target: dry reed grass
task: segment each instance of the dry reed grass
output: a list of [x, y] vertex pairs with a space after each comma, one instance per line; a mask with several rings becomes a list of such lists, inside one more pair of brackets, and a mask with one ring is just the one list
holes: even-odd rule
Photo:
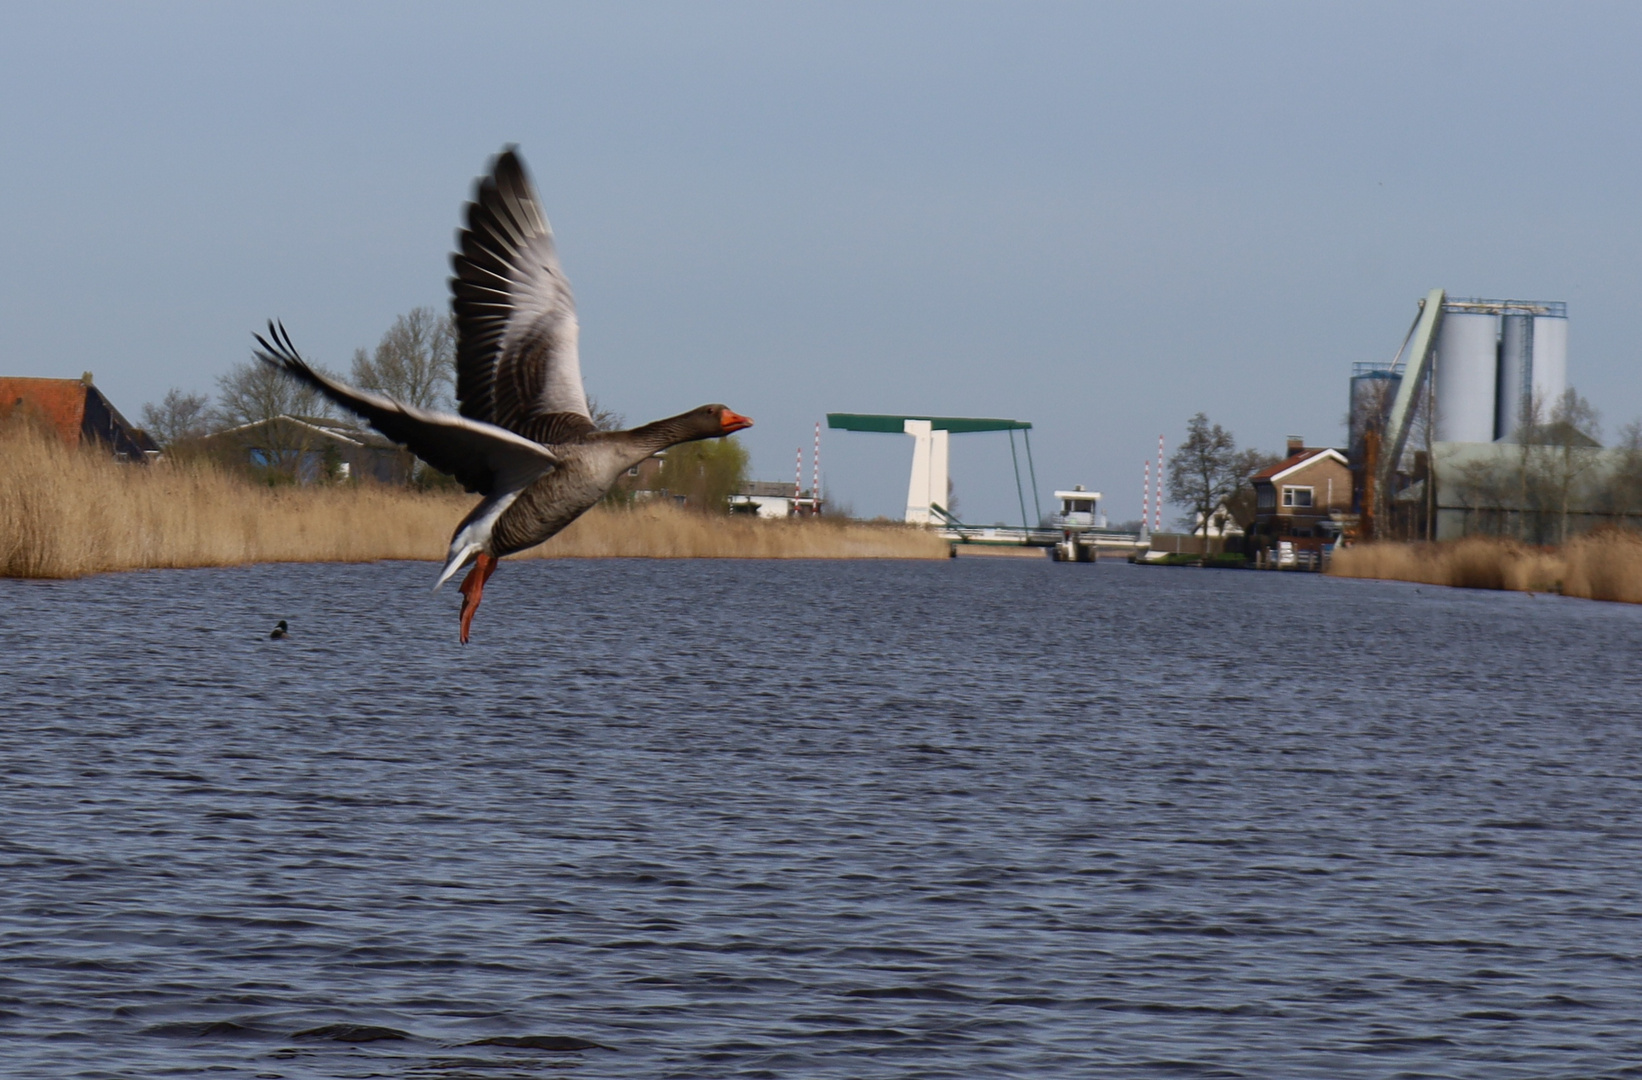
[[[256, 562], [351, 562], [390, 559], [442, 560], [453, 528], [473, 503], [472, 496], [424, 493], [372, 485], [270, 488], [204, 463], [124, 465], [95, 450], [70, 448], [21, 424], [0, 425], [0, 577], [66, 578], [117, 570], [235, 565]], [[518, 557], [939, 558], [947, 554], [945, 542], [918, 530], [856, 523], [761, 521], [704, 517], [661, 504], [630, 511], [596, 509], [548, 543]]]
[[1375, 543], [1339, 550], [1333, 558], [1329, 572], [1339, 576], [1399, 580], [1458, 587], [1558, 593], [1575, 597], [1642, 604], [1642, 537], [1627, 532], [1605, 531], [1577, 538], [1560, 548], [1539, 548], [1507, 540], [1479, 537], [1434, 544]]

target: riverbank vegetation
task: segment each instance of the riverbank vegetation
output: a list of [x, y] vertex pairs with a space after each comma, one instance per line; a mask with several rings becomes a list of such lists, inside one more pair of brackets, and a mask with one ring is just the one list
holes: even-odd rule
[[1373, 543], [1337, 550], [1332, 559], [1329, 573], [1345, 577], [1387, 579], [1457, 587], [1557, 593], [1589, 599], [1642, 603], [1642, 537], [1629, 531], [1604, 530], [1575, 538], [1559, 548], [1539, 547], [1499, 538], [1475, 537], [1444, 543]]
[[[236, 565], [257, 562], [373, 561], [383, 559], [442, 560], [453, 528], [476, 500], [465, 493], [361, 482], [269, 485], [202, 458], [133, 465], [114, 461], [99, 449], [71, 447], [25, 423], [0, 424], [0, 577], [67, 578], [115, 570]], [[691, 512], [660, 501], [623, 508], [597, 507], [548, 543], [516, 557], [783, 558], [943, 558], [947, 544], [927, 532], [906, 527], [830, 520], [775, 521]]]

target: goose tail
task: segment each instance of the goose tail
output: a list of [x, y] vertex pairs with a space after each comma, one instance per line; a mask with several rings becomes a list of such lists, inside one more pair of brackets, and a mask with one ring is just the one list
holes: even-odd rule
[[472, 558], [480, 552], [481, 544], [471, 542], [459, 547], [453, 543], [449, 556], [441, 574], [432, 590], [437, 591], [459, 570]]

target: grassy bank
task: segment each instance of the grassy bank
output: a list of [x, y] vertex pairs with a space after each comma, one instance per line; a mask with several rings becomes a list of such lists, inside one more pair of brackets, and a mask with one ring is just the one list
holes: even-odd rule
[[1578, 538], [1559, 548], [1538, 548], [1510, 541], [1476, 537], [1453, 542], [1433, 544], [1377, 543], [1342, 549], [1334, 554], [1329, 572], [1337, 576], [1399, 580], [1469, 588], [1556, 592], [1575, 597], [1642, 604], [1642, 538], [1630, 533], [1606, 532]]
[[[256, 562], [372, 561], [382, 559], [442, 560], [453, 528], [474, 502], [473, 496], [423, 493], [373, 485], [271, 488], [205, 464], [122, 465], [95, 451], [69, 448], [19, 426], [0, 427], [0, 577], [61, 578], [128, 569], [235, 565]], [[765, 521], [707, 517], [659, 504], [630, 511], [595, 509], [548, 543], [516, 557], [785, 558], [944, 558], [947, 544], [919, 530], [854, 523]]]

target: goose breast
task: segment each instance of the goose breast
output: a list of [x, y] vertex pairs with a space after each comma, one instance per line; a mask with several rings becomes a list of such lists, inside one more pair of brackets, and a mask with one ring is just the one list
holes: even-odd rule
[[632, 464], [622, 447], [606, 442], [562, 445], [553, 448], [560, 458], [559, 466], [538, 479], [521, 493], [497, 521], [492, 533], [491, 554], [498, 558], [521, 551], [541, 543], [555, 535], [603, 498], [620, 474]]

